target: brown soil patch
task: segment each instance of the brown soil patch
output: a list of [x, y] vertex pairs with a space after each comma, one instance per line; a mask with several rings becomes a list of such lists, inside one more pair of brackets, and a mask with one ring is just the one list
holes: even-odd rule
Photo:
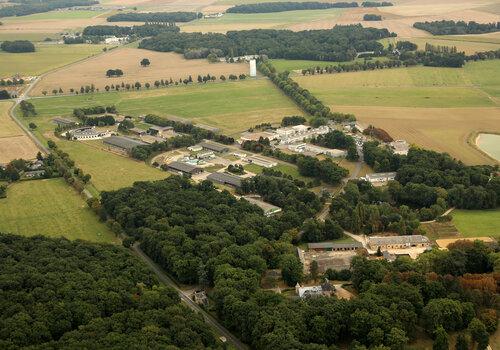
[[470, 134], [474, 132], [483, 131], [500, 132], [500, 123], [498, 123], [498, 115], [500, 115], [500, 108], [420, 108], [386, 107], [337, 106], [333, 108], [338, 111], [354, 113], [364, 125], [372, 124], [385, 130], [395, 139], [404, 139], [411, 143], [427, 148], [442, 152], [446, 152], [468, 164], [492, 164], [496, 162], [468, 144]]
[[[223, 75], [248, 73], [248, 65], [244, 63], [239, 64], [217, 63], [210, 63], [206, 60], [186, 60], [180, 55], [172, 53], [164, 53], [132, 48], [122, 48], [113, 50], [108, 53], [67, 67], [46, 75], [33, 90], [32, 94], [41, 95], [43, 90], [50, 92], [54, 89], [62, 88], [66, 94], [70, 88], [78, 89], [82, 86], [93, 84], [102, 91], [106, 85], [126, 83], [133, 84], [137, 81], [144, 83], [148, 82], [153, 86], [154, 80], [169, 79], [177, 80], [187, 78], [190, 74], [195, 81], [199, 74], [204, 75], [208, 74], [218, 76]], [[107, 78], [105, 74], [109, 68], [118, 68], [123, 70], [124, 76], [120, 78]], [[149, 67], [143, 68], [139, 63], [143, 58], [147, 58], [152, 62]]]
[[7, 163], [15, 159], [20, 158], [27, 159], [31, 159], [35, 158], [38, 151], [38, 149], [31, 140], [28, 136], [23, 135], [17, 136], [0, 138], [0, 163]]

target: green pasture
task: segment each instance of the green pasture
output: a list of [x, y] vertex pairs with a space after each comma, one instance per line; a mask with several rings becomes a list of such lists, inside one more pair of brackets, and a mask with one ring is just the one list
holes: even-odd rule
[[403, 68], [309, 76], [298, 76], [294, 78], [301, 86], [308, 89], [318, 98], [327, 104], [334, 105], [413, 107], [490, 107], [498, 105], [497, 101], [490, 96], [500, 96], [500, 81], [496, 77], [500, 75], [500, 60], [494, 60], [488, 61], [467, 63], [464, 68], [419, 67]]
[[278, 122], [286, 115], [302, 114], [297, 107], [285, 96], [267, 79], [234, 82], [218, 83], [174, 87], [127, 92], [114, 92], [72, 96], [37, 98], [31, 100], [40, 116], [35, 118], [47, 121], [56, 116], [70, 115], [74, 108], [87, 106], [104, 105], [115, 105], [120, 113], [133, 116], [137, 116], [151, 113], [163, 116], [173, 115], [220, 128], [228, 134], [235, 134], [263, 122]]
[[[362, 57], [354, 61], [342, 62], [317, 61], [313, 60], [298, 60], [276, 59], [272, 59], [270, 60], [274, 67], [279, 71], [290, 71], [299, 70], [318, 67], [335, 66], [343, 64], [349, 64], [355, 62], [361, 63], [365, 61]], [[380, 57], [378, 58], [374, 58], [370, 61], [374, 62], [375, 60], [383, 61], [388, 59], [384, 57]]]
[[50, 237], [63, 236], [69, 239], [82, 239], [95, 242], [118, 243], [118, 240], [105, 224], [98, 221], [97, 217], [88, 207], [84, 200], [77, 194], [73, 188], [65, 183], [63, 179], [48, 179], [44, 180], [23, 181], [13, 184], [8, 189], [6, 199], [0, 199], [0, 231], [24, 235], [42, 234]]
[[7, 77], [16, 74], [23, 76], [28, 76], [37, 75], [99, 53], [103, 51], [104, 45], [80, 44], [73, 45], [53, 44], [45, 44], [41, 43], [36, 45], [36, 51], [31, 53], [9, 53], [0, 51], [0, 77]]
[[500, 237], [500, 209], [494, 210], [454, 210], [451, 214], [453, 218], [452, 222], [461, 234], [462, 236], [467, 237], [489, 236], [497, 238]]
[[78, 19], [86, 19], [100, 16], [107, 11], [100, 11], [78, 10], [57, 10], [48, 12], [34, 14], [25, 16], [11, 17], [4, 18], [2, 21], [5, 23], [16, 22], [22, 22], [42, 20], [55, 20]]

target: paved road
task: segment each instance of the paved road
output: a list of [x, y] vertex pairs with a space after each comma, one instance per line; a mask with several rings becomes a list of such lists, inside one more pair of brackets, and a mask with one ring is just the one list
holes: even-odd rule
[[157, 276], [161, 282], [175, 289], [178, 293], [182, 301], [190, 308], [196, 312], [200, 313], [204, 318], [206, 323], [213, 327], [219, 335], [224, 336], [230, 344], [239, 350], [249, 350], [248, 346], [243, 343], [223, 326], [212, 316], [205, 311], [180, 289], [171, 278], [167, 276], [165, 272], [140, 249], [139, 244], [135, 243], [132, 247], [133, 252], [144, 261]]

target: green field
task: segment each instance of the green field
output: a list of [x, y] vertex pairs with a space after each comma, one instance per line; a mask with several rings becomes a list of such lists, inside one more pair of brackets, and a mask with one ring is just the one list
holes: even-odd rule
[[[285, 70], [289, 71], [306, 69], [314, 67], [318, 67], [334, 66], [342, 64], [349, 64], [355, 62], [360, 62], [360, 63], [364, 62], [364, 58], [359, 58], [354, 61], [342, 62], [315, 61], [313, 60], [297, 60], [275, 59], [270, 60], [274, 67], [279, 71], [285, 71]], [[379, 58], [373, 58], [372, 62], [377, 60], [381, 61], [388, 60], [384, 56]]]
[[266, 79], [237, 82], [217, 83], [157, 89], [135, 92], [114, 92], [62, 97], [38, 98], [32, 100], [40, 116], [36, 118], [46, 121], [54, 116], [71, 114], [73, 109], [77, 107], [100, 105], [115, 105], [120, 113], [133, 116], [137, 116], [151, 113], [163, 116], [173, 115], [220, 128], [226, 133], [235, 134], [263, 122], [278, 122], [286, 115], [302, 114], [295, 105]]
[[143, 162], [136, 161], [130, 158], [111, 153], [98, 148], [102, 146], [102, 141], [90, 141], [86, 143], [65, 141], [61, 140], [57, 142], [59, 147], [70, 155], [78, 167], [82, 168], [83, 171], [92, 175], [92, 184], [100, 191], [109, 191], [130, 186], [137, 181], [157, 180], [166, 178], [170, 174], [149, 166]]
[[54, 237], [63, 236], [69, 239], [83, 239], [98, 242], [114, 242], [118, 244], [118, 240], [105, 224], [98, 221], [97, 217], [88, 207], [85, 202], [74, 190], [61, 179], [50, 179], [18, 182], [8, 188], [7, 199], [0, 199], [0, 231], [24, 235], [29, 235], [41, 234]]
[[451, 214], [453, 218], [452, 222], [463, 236], [467, 237], [490, 236], [498, 238], [500, 237], [500, 209], [494, 210], [454, 210]]
[[301, 86], [308, 89], [319, 99], [330, 105], [361, 106], [419, 107], [493, 107], [499, 105], [499, 102], [491, 98], [500, 96], [500, 80], [496, 77], [500, 76], [500, 60], [468, 63], [464, 69], [427, 67], [416, 67], [334, 74], [327, 74], [311, 76], [298, 76], [294, 78]]
[[344, 9], [328, 9], [324, 10], [309, 10], [291, 11], [271, 13], [256, 13], [246, 14], [226, 13], [223, 17], [215, 19], [201, 19], [180, 25], [184, 31], [201, 31], [206, 32], [211, 31], [219, 31], [224, 28], [227, 30], [232, 29], [236, 30], [238, 28], [242, 29], [259, 28], [284, 28], [288, 26], [301, 23], [305, 23], [323, 20], [332, 20], [337, 18], [343, 13]]
[[41, 42], [46, 38], [50, 38], [57, 41], [60, 36], [59, 34], [51, 32], [39, 32], [33, 33], [25, 32], [21, 33], [9, 32], [0, 32], [0, 42], [3, 41], [24, 40], [28, 40], [34, 42]]
[[43, 44], [36, 44], [36, 52], [30, 53], [7, 53], [0, 50], [0, 77], [9, 77], [15, 74], [19, 74], [23, 76], [37, 75], [79, 60], [102, 52], [104, 45], [79, 44], [75, 45]]

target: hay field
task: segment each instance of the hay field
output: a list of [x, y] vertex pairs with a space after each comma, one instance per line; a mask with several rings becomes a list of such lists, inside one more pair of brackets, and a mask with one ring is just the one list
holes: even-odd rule
[[88, 207], [83, 199], [75, 192], [73, 188], [66, 184], [63, 179], [49, 179], [45, 180], [24, 181], [13, 184], [8, 189], [6, 199], [0, 199], [0, 231], [29, 236], [37, 234], [41, 234], [51, 237], [63, 236], [69, 239], [81, 239], [94, 242], [111, 243], [120, 243], [113, 232], [109, 230], [104, 223], [99, 222], [97, 217]]
[[468, 164], [494, 164], [497, 163], [474, 148], [468, 144], [470, 133], [483, 130], [494, 132], [500, 132], [500, 125], [499, 120], [500, 108], [496, 107], [490, 108], [421, 108], [383, 107], [338, 106], [333, 108], [338, 111], [354, 113], [359, 121], [365, 125], [372, 124], [385, 130], [395, 139], [404, 139], [413, 144], [426, 148], [442, 152], [446, 152]]
[[104, 45], [79, 44], [73, 45], [39, 44], [36, 44], [36, 51], [32, 53], [8, 53], [0, 50], [0, 77], [9, 77], [18, 73], [22, 76], [30, 76], [37, 75], [79, 60], [101, 53]]
[[491, 107], [499, 105], [500, 81], [494, 78], [500, 74], [500, 62], [496, 60], [489, 61], [468, 63], [464, 69], [428, 67], [416, 67], [334, 74], [328, 74], [302, 77], [298, 76], [293, 78], [302, 86], [310, 90], [314, 95], [330, 105], [382, 106], [405, 107]]
[[22, 130], [18, 126], [9, 116], [8, 112], [11, 106], [11, 102], [0, 102], [0, 164], [9, 162], [14, 159], [20, 158], [29, 159], [35, 158], [38, 151], [38, 149], [28, 136], [26, 136]]
[[38, 118], [40, 126], [55, 116], [62, 116], [71, 114], [73, 109], [82, 106], [105, 105], [115, 105], [120, 113], [136, 116], [152, 113], [162, 116], [172, 115], [190, 119], [196, 122], [218, 127], [228, 134], [236, 134], [263, 122], [279, 122], [285, 115], [301, 115], [301, 111], [267, 79], [249, 79], [245, 81], [219, 83], [199, 84], [184, 86], [145, 90], [130, 92], [114, 92], [85, 95], [43, 98], [36, 98], [31, 100], [39, 114]]
[[[360, 58], [353, 61], [343, 62], [316, 61], [314, 60], [298, 60], [276, 59], [272, 59], [270, 60], [274, 67], [279, 71], [284, 71], [286, 70], [290, 72], [297, 70], [308, 69], [308, 68], [320, 66], [320, 67], [333, 66], [344, 64], [349, 64], [357, 61], [361, 63], [364, 62], [364, 58]], [[384, 61], [388, 59], [385, 57], [381, 57], [377, 58], [374, 58], [373, 61], [379, 60], [380, 61]]]
[[[180, 54], [158, 52], [134, 48], [124, 47], [109, 51], [105, 54], [96, 57], [64, 68], [45, 76], [32, 91], [32, 95], [41, 95], [43, 90], [50, 91], [61, 88], [68, 94], [70, 88], [78, 89], [82, 86], [93, 84], [102, 91], [106, 85], [128, 83], [132, 85], [137, 81], [144, 83], [149, 82], [152, 87], [155, 80], [167, 79], [171, 78], [177, 82], [180, 78], [184, 79], [191, 75], [196, 82], [197, 75], [214, 75], [218, 78], [222, 75], [237, 74], [248, 74], [249, 66], [245, 63], [230, 64], [226, 63], [209, 63], [206, 59], [194, 60], [186, 60]], [[125, 76], [118, 78], [106, 78], [106, 71], [111, 68], [119, 68], [123, 70]], [[151, 62], [150, 67], [141, 67], [140, 62], [143, 58], [148, 58]]]

